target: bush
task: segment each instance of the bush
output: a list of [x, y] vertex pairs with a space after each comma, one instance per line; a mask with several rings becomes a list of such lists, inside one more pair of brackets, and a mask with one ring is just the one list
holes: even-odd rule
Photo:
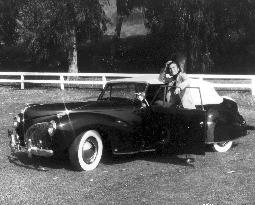
[[2, 71], [6, 69], [9, 71], [11, 70], [16, 71], [21, 68], [31, 63], [31, 60], [27, 54], [26, 50], [24, 47], [14, 46], [4, 46], [0, 48], [0, 61], [1, 69]]

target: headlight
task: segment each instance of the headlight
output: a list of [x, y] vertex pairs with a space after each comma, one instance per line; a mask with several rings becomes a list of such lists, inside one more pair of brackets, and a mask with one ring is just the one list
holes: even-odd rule
[[21, 121], [21, 120], [20, 116], [15, 116], [13, 119], [13, 125], [16, 129], [17, 128], [19, 124]]
[[50, 121], [48, 130], [48, 134], [51, 136], [53, 136], [55, 134], [56, 128], [57, 126], [55, 121], [53, 120], [51, 121]]

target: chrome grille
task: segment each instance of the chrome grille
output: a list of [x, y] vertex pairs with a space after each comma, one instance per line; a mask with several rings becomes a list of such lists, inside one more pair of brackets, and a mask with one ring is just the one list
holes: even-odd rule
[[52, 147], [52, 137], [50, 137], [48, 133], [49, 123], [47, 122], [42, 122], [44, 123], [39, 123], [35, 124], [30, 127], [29, 128], [26, 133], [25, 136], [24, 140], [26, 145], [28, 144], [28, 140], [31, 139], [31, 141], [32, 145], [38, 147], [38, 148], [49, 149]]

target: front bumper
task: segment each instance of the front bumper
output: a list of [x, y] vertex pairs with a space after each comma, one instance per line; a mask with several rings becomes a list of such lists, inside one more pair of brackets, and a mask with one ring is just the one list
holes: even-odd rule
[[49, 157], [53, 156], [54, 155], [54, 151], [49, 149], [45, 149], [32, 145], [32, 143], [31, 139], [28, 139], [27, 145], [25, 147], [21, 146], [20, 139], [19, 135], [15, 132], [17, 131], [8, 130], [8, 137], [10, 140], [10, 141], [9, 145], [13, 153], [20, 152], [26, 152], [28, 155], [28, 157], [32, 157], [32, 155], [38, 156]]

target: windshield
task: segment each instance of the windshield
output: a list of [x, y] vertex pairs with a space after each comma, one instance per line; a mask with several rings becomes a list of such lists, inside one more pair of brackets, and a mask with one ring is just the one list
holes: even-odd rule
[[120, 99], [118, 100], [124, 99], [133, 100], [137, 99], [137, 94], [140, 93], [145, 92], [146, 88], [146, 84], [144, 83], [109, 83], [111, 84], [107, 84], [106, 87], [99, 97], [98, 101], [99, 100], [113, 100]]

